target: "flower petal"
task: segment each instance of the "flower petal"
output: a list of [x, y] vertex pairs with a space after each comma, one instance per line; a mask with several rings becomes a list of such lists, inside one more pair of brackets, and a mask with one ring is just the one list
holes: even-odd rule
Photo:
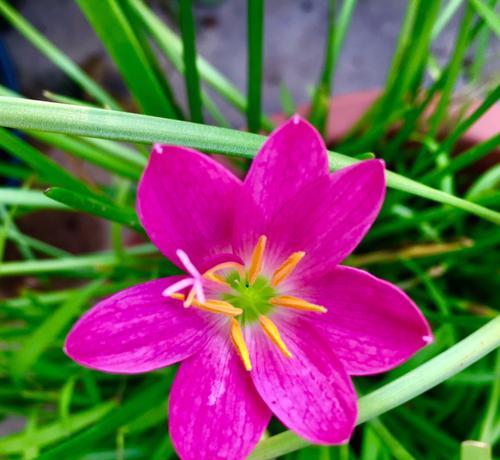
[[297, 267], [294, 276], [299, 277], [308, 272], [317, 273], [330, 269], [339, 263], [354, 250], [371, 226], [377, 216], [382, 204], [385, 192], [384, 163], [379, 160], [368, 160], [340, 170], [326, 178], [320, 179], [298, 193], [284, 205], [281, 211], [269, 226], [267, 233], [270, 251], [270, 258], [274, 258], [273, 263], [280, 264], [294, 251], [305, 251], [306, 255]]
[[142, 224], [153, 243], [162, 251], [164, 255], [182, 268], [181, 264], [175, 251], [179, 249], [186, 251], [194, 265], [198, 268], [203, 259], [217, 254], [230, 252], [234, 207], [242, 183], [233, 174], [212, 159], [196, 151], [179, 147], [156, 145], [151, 154], [150, 159], [139, 184], [137, 199], [137, 211]]
[[320, 135], [309, 123], [298, 116], [294, 116], [286, 123], [272, 133], [262, 147], [253, 162], [244, 182], [244, 188], [248, 190], [254, 201], [260, 205], [266, 219], [270, 219], [283, 204], [305, 186], [315, 180], [328, 174], [328, 160], [326, 147]]
[[362, 375], [373, 374], [387, 371], [407, 360], [415, 353], [433, 340], [429, 324], [416, 305], [402, 290], [390, 283], [379, 279], [361, 270], [343, 266], [339, 266], [322, 276], [303, 280], [303, 286], [297, 286], [303, 298], [326, 307], [329, 311], [324, 314], [306, 314], [309, 324], [313, 324], [329, 343], [331, 347], [350, 375]]
[[74, 326], [66, 338], [65, 351], [67, 355], [82, 366], [106, 372], [131, 374], [145, 372], [167, 366], [184, 359], [199, 350], [216, 330], [219, 319], [212, 315], [193, 309], [185, 309], [180, 301], [162, 296], [163, 291], [170, 285], [182, 279], [181, 277], [171, 277], [147, 282], [121, 291], [100, 302], [85, 314]]
[[204, 349], [181, 364], [171, 391], [169, 406], [169, 430], [174, 445], [180, 457], [184, 460], [244, 459], [249, 454], [261, 437], [269, 421], [271, 413], [257, 393], [249, 375], [229, 341], [229, 327], [226, 334], [221, 333], [216, 335]]
[[328, 346], [308, 324], [301, 324], [299, 328], [294, 315], [281, 315], [273, 317], [283, 340], [292, 354], [292, 358], [287, 358], [282, 353], [259, 328], [255, 327], [248, 333], [248, 342], [253, 368], [251, 375], [258, 392], [277, 417], [290, 429], [311, 442], [321, 444], [341, 444], [348, 440], [354, 428], [357, 414], [356, 394], [350, 379], [340, 362]]

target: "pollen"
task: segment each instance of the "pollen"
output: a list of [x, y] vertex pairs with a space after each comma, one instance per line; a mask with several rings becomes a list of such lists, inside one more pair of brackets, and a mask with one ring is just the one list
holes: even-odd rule
[[262, 268], [264, 254], [267, 241], [267, 236], [263, 235], [259, 237], [259, 238], [255, 248], [252, 254], [250, 266], [248, 274], [248, 281], [250, 286], [254, 284], [260, 273]]
[[271, 280], [271, 286], [274, 287], [278, 286], [282, 281], [290, 275], [300, 261], [305, 255], [305, 252], [301, 251], [293, 253], [274, 273]]
[[232, 318], [231, 321], [230, 331], [230, 335], [232, 342], [236, 349], [243, 363], [246, 370], [251, 372], [252, 366], [247, 346], [244, 340], [242, 331], [241, 327], [239, 323], [236, 319]]
[[323, 306], [311, 303], [307, 301], [293, 296], [284, 295], [274, 297], [269, 300], [270, 303], [275, 306], [289, 308], [298, 310], [325, 313], [327, 312], [327, 309]]
[[282, 339], [280, 334], [276, 326], [267, 316], [261, 315], [259, 317], [259, 321], [263, 330], [269, 338], [280, 350], [287, 358], [293, 358], [291, 353]]
[[[216, 313], [231, 317], [238, 316], [242, 314], [243, 310], [239, 308], [235, 307], [228, 302], [216, 299], [207, 299], [205, 303], [201, 303], [195, 299], [192, 302], [192, 306], [197, 308], [201, 310], [207, 311], [212, 313]], [[175, 293], [171, 295], [171, 299], [172, 298], [183, 301], [185, 300], [185, 295], [180, 293]]]

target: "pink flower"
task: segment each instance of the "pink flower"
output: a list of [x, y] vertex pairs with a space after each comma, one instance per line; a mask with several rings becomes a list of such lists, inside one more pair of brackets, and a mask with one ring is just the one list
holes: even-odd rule
[[384, 163], [379, 160], [364, 161], [330, 175], [326, 147], [317, 132], [306, 122], [296, 116], [270, 136], [255, 159], [243, 183], [210, 157], [185, 148], [156, 145], [138, 188], [138, 216], [152, 241], [166, 257], [187, 271], [189, 275], [158, 279], [129, 288], [100, 302], [79, 320], [66, 339], [65, 351], [73, 360], [89, 368], [115, 373], [141, 373], [182, 361], [171, 391], [169, 406], [169, 429], [174, 445], [182, 459], [237, 459], [246, 457], [261, 437], [273, 413], [287, 427], [314, 444], [337, 444], [346, 442], [352, 434], [357, 414], [356, 394], [350, 376], [380, 373], [399, 365], [432, 340], [430, 327], [414, 303], [397, 287], [360, 270], [338, 265], [353, 251], [373, 223], [381, 207], [385, 192]]

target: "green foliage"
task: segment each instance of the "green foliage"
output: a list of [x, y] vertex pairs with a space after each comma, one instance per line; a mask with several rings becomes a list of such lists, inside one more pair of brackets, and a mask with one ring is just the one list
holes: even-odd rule
[[[224, 155], [244, 169], [260, 147], [273, 124], [261, 109], [264, 42], [264, 0], [248, 1], [248, 85], [246, 98], [224, 75], [198, 54], [191, 0], [181, 0], [179, 14], [180, 37], [141, 0], [78, 0], [78, 5], [113, 60], [139, 113], [126, 113], [112, 97], [20, 15], [6, 0], [0, 0], [0, 14], [87, 94], [94, 103], [59, 94], [44, 93], [51, 102], [30, 101], [0, 86], [0, 146], [19, 162], [0, 161], [0, 177], [21, 182], [0, 187], [0, 283], [13, 291], [12, 297], [0, 299], [0, 417], [21, 416], [27, 424], [17, 432], [0, 439], [0, 457], [19, 459], [167, 459], [175, 456], [166, 428], [168, 391], [175, 373], [173, 367], [143, 376], [116, 376], [89, 371], [71, 362], [62, 351], [65, 335], [75, 318], [97, 300], [130, 285], [178, 272], [146, 239], [135, 213], [135, 191], [152, 142], [182, 145]], [[500, 436], [498, 405], [500, 397], [500, 354], [487, 355], [499, 346], [498, 289], [498, 257], [500, 213], [500, 165], [480, 169], [477, 162], [489, 158], [500, 142], [500, 135], [461, 148], [462, 137], [500, 98], [500, 82], [485, 80], [483, 72], [489, 40], [500, 33], [495, 0], [410, 0], [382, 94], [343, 140], [329, 146], [331, 170], [374, 156], [386, 160], [388, 192], [382, 213], [360, 248], [347, 262], [399, 284], [416, 302], [433, 325], [435, 342], [405, 364], [379, 378], [355, 378], [360, 398], [357, 436], [348, 447], [313, 447], [275, 422], [250, 458], [361, 460], [395, 459], [491, 458], [491, 450]], [[28, 234], [22, 218], [50, 219], [55, 211], [73, 216], [84, 213], [105, 221], [111, 248], [78, 255]], [[357, 1], [332, 2], [324, 60], [312, 98], [309, 116], [325, 135], [328, 117], [342, 117], [342, 113], [330, 112], [329, 99], [342, 50]], [[459, 18], [453, 53], [441, 69], [433, 55], [433, 42], [455, 17]], [[190, 122], [186, 121], [160, 63], [165, 57], [185, 79]], [[251, 133], [230, 129], [224, 114], [207, 92], [207, 86], [246, 117]], [[283, 84], [281, 94], [284, 113], [295, 112], [292, 94]], [[473, 100], [460, 97], [459, 80], [478, 97]], [[62, 163], [46, 156], [47, 146], [64, 154]], [[215, 121], [214, 126], [200, 123], [207, 114]], [[80, 165], [69, 173], [67, 162]], [[461, 443], [472, 439], [486, 444]]]

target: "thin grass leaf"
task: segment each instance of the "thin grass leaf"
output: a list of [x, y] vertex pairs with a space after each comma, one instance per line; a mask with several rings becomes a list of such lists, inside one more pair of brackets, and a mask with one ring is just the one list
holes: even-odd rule
[[99, 441], [108, 437], [117, 429], [129, 423], [131, 419], [135, 418], [155, 407], [166, 397], [166, 385], [162, 378], [162, 381], [152, 384], [145, 384], [137, 390], [133, 397], [129, 398], [122, 406], [112, 410], [104, 417], [91, 427], [81, 433], [62, 443], [38, 457], [38, 460], [48, 460], [66, 458], [70, 457], [75, 452], [83, 453]]
[[477, 441], [464, 441], [461, 446], [460, 460], [492, 460], [492, 454], [490, 445], [486, 443]]
[[63, 188], [53, 187], [44, 192], [46, 196], [75, 210], [78, 210], [96, 216], [101, 217], [107, 220], [125, 225], [139, 232], [142, 232], [142, 227], [138, 220], [135, 210], [128, 208], [115, 205], [104, 199], [102, 200]]
[[56, 442], [70, 437], [85, 428], [93, 425], [100, 420], [116, 406], [116, 402], [110, 401], [73, 415], [69, 418], [65, 420], [60, 420], [46, 425], [31, 433], [18, 433], [12, 434], [0, 439], [0, 454], [4, 455], [11, 454], [18, 454], [24, 451], [27, 445], [35, 446], [42, 448]]
[[102, 280], [97, 280], [90, 283], [69, 299], [43, 321], [35, 331], [27, 337], [22, 346], [17, 352], [12, 355], [11, 364], [11, 371], [14, 378], [19, 379], [24, 378], [26, 374], [41, 355], [54, 341], [67, 326], [81, 311], [84, 305], [86, 305], [103, 283]]
[[327, 39], [323, 68], [319, 82], [315, 90], [311, 105], [310, 116], [310, 120], [319, 130], [324, 135], [329, 114], [330, 102], [330, 95], [332, 91], [334, 76], [341, 50], [356, 6], [357, 0], [345, 0], [339, 13], [338, 20], [336, 18], [336, 0], [329, 0], [329, 15]]
[[[386, 385], [359, 399], [359, 412], [357, 424], [361, 424], [390, 410], [421, 394], [471, 365], [487, 354], [496, 349], [500, 344], [500, 317], [497, 317], [469, 336], [444, 352], [415, 369]], [[254, 452], [248, 457], [252, 460], [267, 460], [299, 449], [310, 444], [290, 431], [286, 431], [260, 442]]]
[[[123, 0], [136, 13], [157, 43], [159, 47], [165, 55], [172, 63], [179, 73], [184, 74], [184, 69], [182, 54], [182, 42], [176, 34], [164, 23], [140, 0]], [[201, 79], [211, 87], [232, 105], [240, 111], [244, 113], [247, 107], [246, 100], [242, 93], [223, 75], [205, 59], [198, 55], [197, 58], [197, 66]], [[268, 130], [273, 129], [273, 124], [268, 118], [262, 117], [262, 127]]]
[[[131, 142], [153, 143], [158, 142], [192, 147], [211, 152], [248, 158], [253, 158], [265, 139], [264, 136], [223, 128], [200, 125], [191, 123], [123, 112], [72, 106], [61, 104], [4, 97], [0, 99], [0, 125], [21, 129], [32, 129]], [[386, 177], [388, 186], [401, 191], [456, 207], [496, 223], [500, 223], [500, 213], [494, 211], [417, 182], [387, 170]], [[353, 158], [330, 151], [330, 169], [335, 170], [357, 162]]]
[[0, 128], [0, 146], [10, 153], [13, 156], [19, 159], [32, 168], [33, 171], [39, 174], [40, 178], [54, 185], [64, 186], [72, 189], [88, 193], [89, 189], [85, 184], [45, 155], [33, 147], [5, 129]]
[[403, 444], [385, 427], [379, 419], [375, 419], [371, 421], [370, 420], [369, 425], [380, 439], [385, 446], [391, 453], [391, 457], [397, 460], [416, 460], [414, 456], [410, 454]]
[[483, 0], [470, 0], [471, 3], [476, 11], [483, 19], [487, 24], [492, 31], [500, 38], [500, 17], [496, 11]]
[[46, 197], [41, 191], [31, 190], [26, 190], [15, 188], [0, 187], [0, 204], [39, 209], [63, 209], [68, 210], [67, 206], [58, 203]]
[[279, 91], [280, 100], [282, 112], [288, 117], [293, 116], [296, 112], [296, 105], [293, 98], [292, 94], [290, 90], [283, 81], [280, 82]]
[[[106, 251], [104, 252], [94, 253], [57, 259], [47, 259], [32, 261], [21, 261], [5, 262], [0, 265], [0, 276], [20, 276], [29, 274], [58, 273], [73, 272], [77, 270], [90, 269], [95, 270], [98, 274], [124, 262], [116, 257], [115, 251]], [[135, 246], [126, 250], [125, 253], [128, 261], [133, 262], [134, 258], [144, 256], [157, 254], [157, 248], [151, 244], [142, 244], [144, 245]]]
[[497, 351], [492, 385], [489, 398], [484, 416], [481, 425], [479, 440], [486, 443], [493, 443], [495, 442], [493, 434], [495, 421], [498, 414], [498, 408], [500, 404], [500, 351]]
[[264, 0], [247, 0], [247, 59], [247, 108], [246, 112], [247, 118], [247, 127], [250, 132], [257, 132], [261, 129], [262, 95], [263, 61], [264, 45]]
[[193, 9], [192, 0], [180, 0], [179, 5], [179, 20], [181, 33], [182, 37], [183, 47], [184, 74], [189, 107], [192, 121], [198, 123], [203, 123], [200, 83], [197, 66], [196, 38], [195, 31], [195, 23], [193, 13]]
[[119, 111], [120, 107], [109, 94], [108, 94], [76, 65], [68, 56], [63, 53], [49, 41], [37, 30], [30, 24], [5, 0], [0, 0], [0, 14], [16, 28], [31, 44], [37, 48], [58, 67], [97, 101], [103, 105], [115, 109]]
[[118, 2], [114, 0], [77, 0], [79, 6], [112, 57], [139, 107], [145, 113], [176, 118], [175, 108], [166, 95], [155, 71], [150, 64], [147, 56]]

